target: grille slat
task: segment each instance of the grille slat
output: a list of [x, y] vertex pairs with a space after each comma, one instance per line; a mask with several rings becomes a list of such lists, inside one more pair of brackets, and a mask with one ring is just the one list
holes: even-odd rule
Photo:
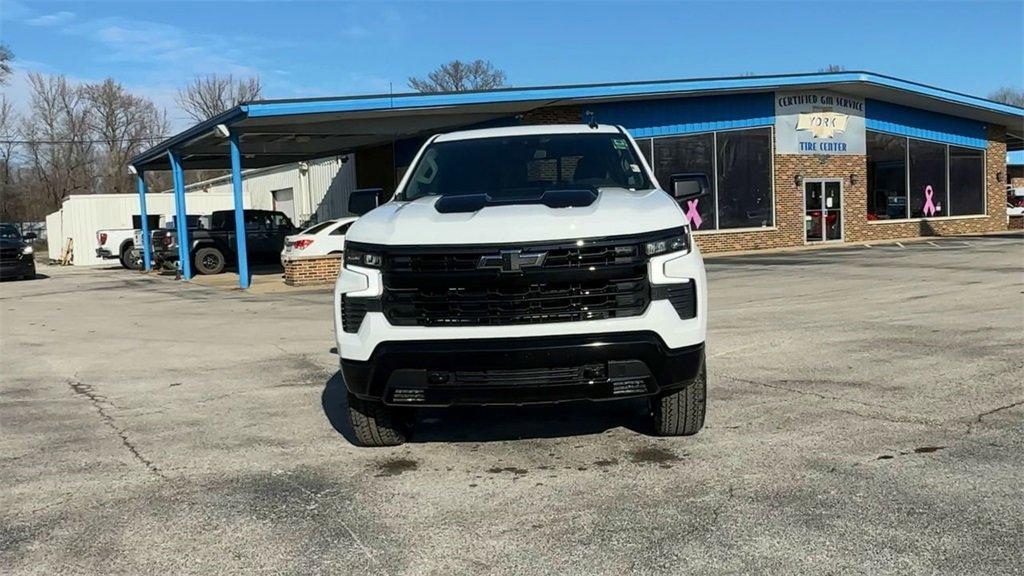
[[364, 298], [351, 298], [342, 295], [342, 321], [343, 331], [347, 333], [356, 333], [370, 308], [374, 306], [376, 300]]

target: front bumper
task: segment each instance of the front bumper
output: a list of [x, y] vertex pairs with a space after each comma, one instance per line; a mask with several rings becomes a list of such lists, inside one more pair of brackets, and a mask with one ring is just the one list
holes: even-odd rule
[[545, 403], [578, 400], [601, 400], [654, 395], [662, 391], [684, 387], [694, 380], [704, 359], [704, 343], [672, 349], [653, 331], [502, 339], [430, 340], [381, 343], [367, 362], [341, 358], [341, 368], [348, 390], [358, 397], [394, 405], [432, 406]]
[[33, 255], [25, 255], [16, 260], [10, 260], [0, 261], [0, 278], [7, 278], [18, 277], [35, 274], [35, 263]]

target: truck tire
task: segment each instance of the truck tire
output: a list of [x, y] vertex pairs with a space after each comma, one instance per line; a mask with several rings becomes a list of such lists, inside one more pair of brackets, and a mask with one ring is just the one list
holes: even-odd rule
[[660, 436], [686, 436], [696, 434], [703, 426], [705, 417], [706, 401], [706, 366], [703, 361], [697, 376], [693, 382], [684, 388], [665, 393], [655, 397], [651, 400], [655, 433]]
[[135, 270], [140, 268], [139, 263], [140, 258], [137, 252], [130, 243], [123, 248], [120, 254], [119, 260], [122, 267], [129, 270]]
[[406, 439], [399, 416], [394, 409], [379, 402], [364, 401], [349, 393], [348, 398], [348, 412], [349, 420], [359, 444], [368, 447], [398, 446], [404, 443]]
[[225, 258], [223, 253], [218, 249], [214, 247], [204, 247], [197, 250], [194, 259], [194, 265], [195, 269], [199, 274], [208, 275], [218, 274], [224, 271], [225, 265]]

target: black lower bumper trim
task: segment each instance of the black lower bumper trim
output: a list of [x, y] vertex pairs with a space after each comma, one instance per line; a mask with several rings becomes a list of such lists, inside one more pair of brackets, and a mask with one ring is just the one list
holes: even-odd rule
[[360, 398], [399, 405], [430, 406], [542, 403], [577, 400], [600, 400], [650, 395], [669, 389], [684, 387], [695, 379], [704, 358], [704, 343], [672, 350], [653, 332], [624, 333], [521, 338], [388, 342], [380, 344], [368, 361], [341, 360], [341, 368], [348, 390]]

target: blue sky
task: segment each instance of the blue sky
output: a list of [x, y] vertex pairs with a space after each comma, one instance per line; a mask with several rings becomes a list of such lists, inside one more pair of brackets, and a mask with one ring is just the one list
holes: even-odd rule
[[15, 51], [18, 76], [4, 91], [17, 103], [25, 100], [24, 72], [62, 73], [76, 80], [116, 79], [167, 108], [176, 129], [187, 125], [183, 115], [174, 108], [173, 93], [196, 73], [258, 74], [264, 79], [265, 97], [294, 97], [368, 93], [407, 90], [406, 77], [423, 74], [446, 60], [485, 58], [507, 71], [510, 83], [518, 86], [809, 71], [834, 63], [850, 69], [865, 69], [982, 96], [1002, 85], [1024, 86], [1024, 2], [770, 2], [602, 3], [316, 2], [239, 2], [101, 1], [59, 2], [0, 0], [0, 37]]

